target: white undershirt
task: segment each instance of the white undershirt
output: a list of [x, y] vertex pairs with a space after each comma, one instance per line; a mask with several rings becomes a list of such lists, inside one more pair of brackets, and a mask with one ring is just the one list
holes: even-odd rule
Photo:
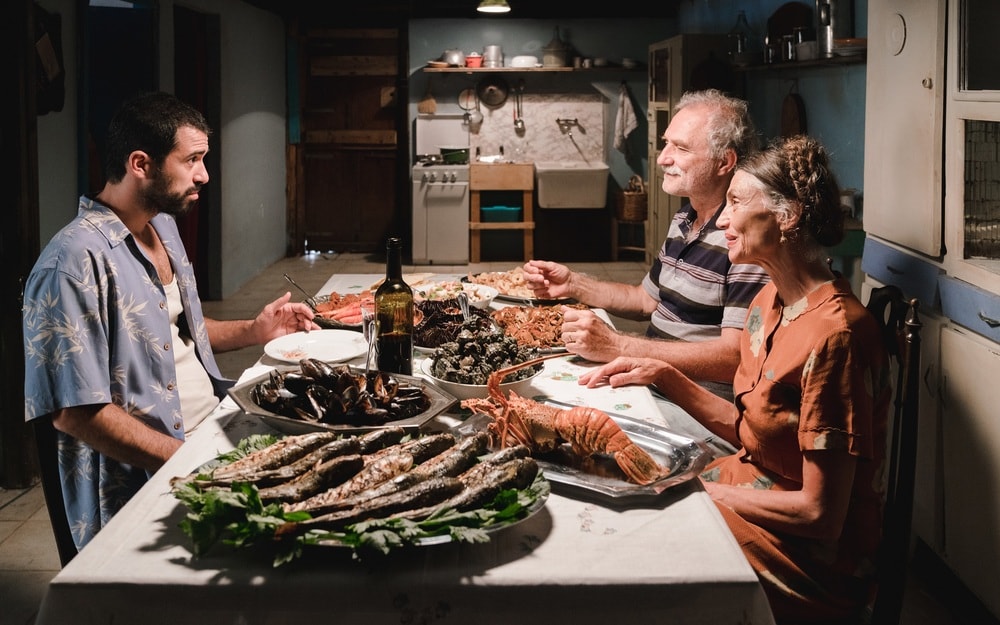
[[214, 393], [214, 388], [207, 372], [197, 357], [193, 339], [189, 336], [180, 334], [178, 320], [184, 309], [175, 278], [168, 284], [164, 285], [166, 293], [177, 379], [177, 385], [186, 432], [190, 431], [203, 420], [218, 405], [219, 400]]

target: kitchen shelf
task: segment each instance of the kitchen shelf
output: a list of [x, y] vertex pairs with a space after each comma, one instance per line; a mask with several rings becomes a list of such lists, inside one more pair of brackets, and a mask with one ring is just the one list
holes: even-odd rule
[[806, 68], [840, 66], [864, 64], [867, 58], [866, 52], [858, 54], [845, 56], [837, 56], [804, 61], [794, 61], [778, 62], [767, 64], [757, 64], [744, 66], [732, 65], [735, 72], [747, 72], [768, 71], [772, 72], [787, 71], [795, 71]]
[[421, 71], [429, 73], [462, 73], [466, 74], [485, 73], [527, 73], [574, 72], [596, 73], [613, 71], [618, 72], [646, 72], [642, 65], [629, 69], [619, 66], [611, 66], [586, 68], [564, 67], [518, 68], [514, 67], [484, 68], [455, 67], [439, 68], [424, 67]]

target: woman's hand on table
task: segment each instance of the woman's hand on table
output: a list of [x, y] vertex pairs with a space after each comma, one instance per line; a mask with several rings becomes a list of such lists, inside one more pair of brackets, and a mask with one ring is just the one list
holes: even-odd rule
[[603, 385], [608, 385], [614, 388], [629, 385], [648, 385], [656, 382], [666, 369], [672, 368], [669, 364], [650, 358], [642, 358], [622, 356], [611, 361], [581, 375], [579, 379], [579, 384], [592, 388]]

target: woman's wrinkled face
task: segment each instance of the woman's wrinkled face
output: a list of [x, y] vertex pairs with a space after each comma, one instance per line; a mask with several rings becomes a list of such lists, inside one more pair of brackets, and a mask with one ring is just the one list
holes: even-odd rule
[[737, 170], [729, 186], [726, 197], [726, 206], [717, 221], [719, 228], [724, 229], [730, 261], [734, 263], [748, 263], [765, 264], [780, 244], [781, 232], [776, 213], [769, 208], [769, 201], [760, 182], [753, 176], [741, 170]]

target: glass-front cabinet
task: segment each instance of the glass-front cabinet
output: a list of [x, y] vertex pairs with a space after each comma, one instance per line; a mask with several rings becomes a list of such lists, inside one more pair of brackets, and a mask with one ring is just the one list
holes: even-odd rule
[[728, 42], [725, 35], [703, 34], [684, 34], [650, 45], [648, 61], [648, 96], [647, 123], [648, 131], [648, 216], [645, 231], [646, 260], [650, 263], [657, 254], [666, 236], [672, 216], [680, 209], [685, 199], [669, 195], [662, 190], [663, 172], [655, 161], [663, 147], [662, 137], [672, 117], [673, 109], [683, 92], [696, 84], [700, 89], [706, 86], [697, 75], [707, 73], [726, 58]]
[[946, 182], [945, 204], [947, 253], [945, 266], [949, 274], [993, 293], [1000, 293], [1000, 64], [996, 60], [996, 41], [1000, 26], [1000, 4], [994, 0], [966, 0], [950, 3], [948, 60], [949, 76], [946, 124], [945, 178]]

